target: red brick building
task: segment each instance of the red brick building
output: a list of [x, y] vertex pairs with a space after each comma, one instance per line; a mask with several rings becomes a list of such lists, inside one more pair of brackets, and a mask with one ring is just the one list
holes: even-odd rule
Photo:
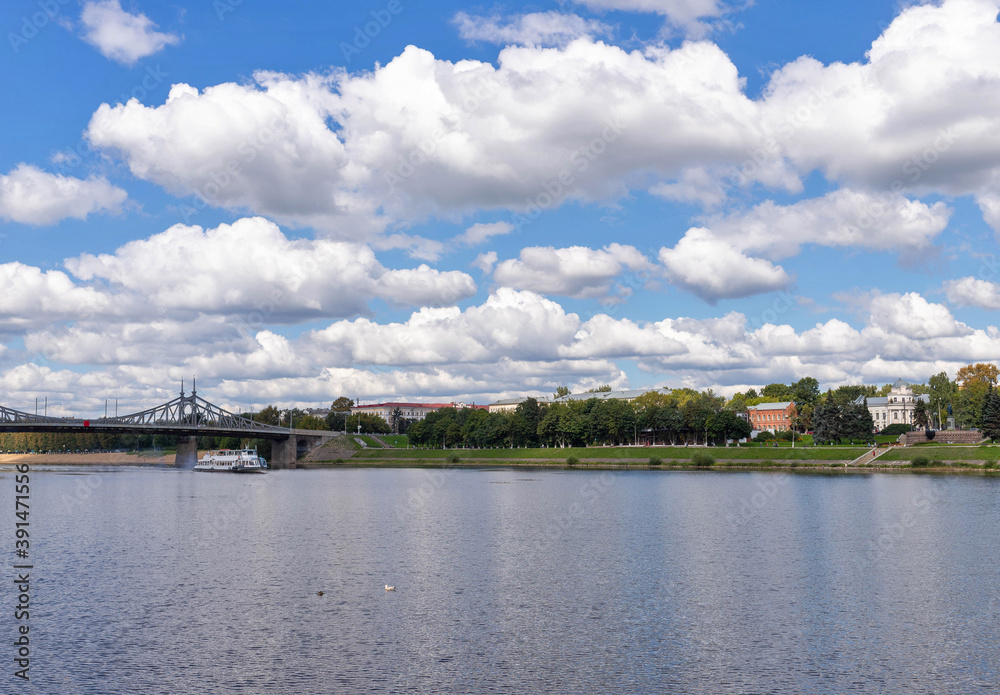
[[792, 426], [792, 421], [797, 415], [796, 407], [794, 402], [780, 402], [778, 403], [762, 403], [755, 406], [748, 406], [747, 410], [749, 421], [755, 431], [769, 431], [773, 433], [790, 430]]

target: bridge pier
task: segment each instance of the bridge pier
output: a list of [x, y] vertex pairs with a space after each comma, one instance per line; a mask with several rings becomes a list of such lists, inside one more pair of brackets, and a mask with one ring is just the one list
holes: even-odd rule
[[189, 469], [193, 469], [197, 462], [197, 437], [193, 436], [177, 436], [177, 452], [175, 462], [176, 468]]
[[277, 468], [292, 469], [296, 468], [297, 450], [295, 437], [291, 437], [283, 440], [272, 440], [271, 445], [271, 461], [267, 462], [270, 467]]

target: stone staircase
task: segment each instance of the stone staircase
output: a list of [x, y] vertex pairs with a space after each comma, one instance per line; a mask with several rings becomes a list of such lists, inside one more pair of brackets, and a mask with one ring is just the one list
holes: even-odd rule
[[874, 460], [891, 450], [893, 447], [886, 447], [881, 449], [871, 449], [861, 456], [855, 459], [848, 464], [848, 466], [861, 466], [869, 464]]

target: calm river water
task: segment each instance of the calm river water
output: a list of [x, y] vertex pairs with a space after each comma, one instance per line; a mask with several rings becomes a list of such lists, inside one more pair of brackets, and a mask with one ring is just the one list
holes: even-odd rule
[[[166, 469], [32, 470], [31, 684], [13, 679], [13, 588], [3, 591], [4, 692], [76, 693], [707, 693], [996, 693], [1000, 688], [1000, 478], [903, 475], [830, 475], [629, 471], [362, 469], [272, 472], [255, 478]], [[6, 469], [0, 484], [13, 511], [14, 480]], [[7, 520], [5, 535], [13, 549], [13, 520]]]

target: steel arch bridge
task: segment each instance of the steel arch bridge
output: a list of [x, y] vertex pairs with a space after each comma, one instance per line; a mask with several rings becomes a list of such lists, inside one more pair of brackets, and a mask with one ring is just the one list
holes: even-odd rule
[[312, 430], [301, 430], [265, 424], [230, 412], [198, 396], [195, 388], [186, 396], [182, 387], [180, 396], [168, 402], [143, 411], [121, 416], [90, 419], [67, 417], [62, 418], [39, 415], [0, 406], [0, 432], [124, 434], [156, 434], [175, 435], [179, 437], [178, 460], [184, 458], [187, 465], [197, 454], [190, 451], [198, 436], [251, 438], [272, 440], [272, 452], [278, 449], [277, 464], [294, 465], [295, 456], [320, 441], [324, 442], [340, 433]]

